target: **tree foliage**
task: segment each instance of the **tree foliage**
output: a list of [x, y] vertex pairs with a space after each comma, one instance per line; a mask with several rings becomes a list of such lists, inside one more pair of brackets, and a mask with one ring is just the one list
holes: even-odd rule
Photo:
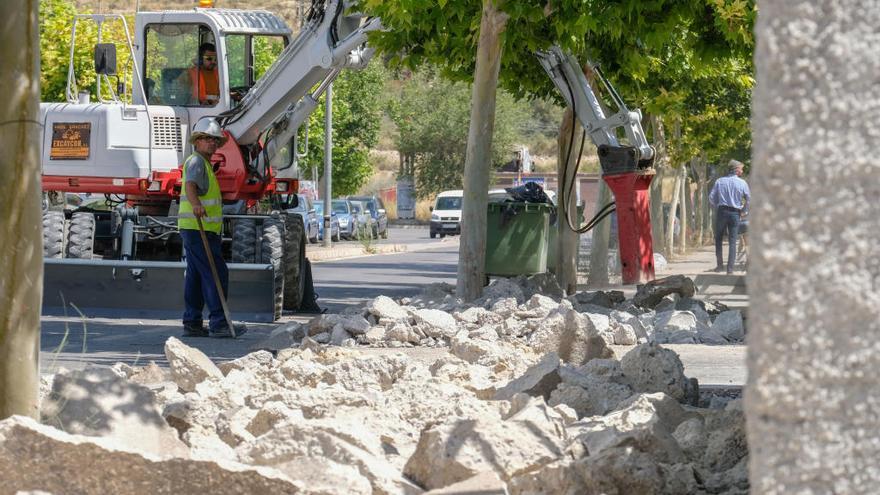
[[[369, 160], [369, 151], [378, 141], [384, 101], [382, 96], [385, 80], [385, 68], [377, 61], [362, 71], [344, 71], [333, 83], [332, 115], [333, 121], [332, 178], [334, 195], [354, 194], [369, 179], [373, 170]], [[312, 166], [316, 164], [319, 171], [323, 170], [324, 152], [324, 98], [322, 97], [317, 108], [308, 121], [309, 144], [307, 158], [299, 163], [306, 177], [311, 178]]]
[[[398, 130], [397, 141], [398, 149], [402, 154], [413, 158], [417, 195], [423, 198], [443, 190], [462, 188], [470, 107], [471, 90], [468, 84], [444, 80], [430, 70], [421, 70], [404, 82], [399, 99], [389, 104], [389, 113]], [[491, 168], [497, 168], [511, 159], [514, 144], [521, 140], [523, 123], [527, 120], [525, 106], [518, 104], [508, 93], [500, 93], [497, 106]]]

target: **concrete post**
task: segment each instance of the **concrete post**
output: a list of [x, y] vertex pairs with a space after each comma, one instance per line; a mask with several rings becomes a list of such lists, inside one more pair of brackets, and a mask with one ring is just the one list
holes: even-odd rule
[[332, 186], [332, 83], [328, 85], [325, 94], [325, 130], [324, 153], [324, 175], [325, 189], [323, 201], [324, 201], [324, 218], [322, 219], [324, 231], [323, 240], [323, 246], [327, 247], [331, 246]]
[[750, 297], [746, 404], [752, 493], [876, 493], [880, 484], [880, 385], [880, 238], [880, 180], [877, 151], [880, 140], [880, 90], [878, 86], [880, 9], [876, 0], [759, 0], [755, 59], [757, 84], [753, 96], [753, 172], [750, 182], [753, 195], [748, 283]]

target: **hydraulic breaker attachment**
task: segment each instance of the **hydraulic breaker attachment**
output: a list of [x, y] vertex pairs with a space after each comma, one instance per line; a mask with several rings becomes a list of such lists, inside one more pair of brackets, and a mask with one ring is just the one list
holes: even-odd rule
[[[67, 259], [44, 259], [43, 315], [57, 315], [78, 316], [80, 312], [89, 317], [113, 317], [163, 319], [179, 319], [183, 315], [185, 262]], [[271, 322], [274, 318], [274, 279], [272, 266], [268, 264], [234, 264], [229, 264], [229, 305], [233, 319], [257, 322]]]
[[649, 189], [654, 173], [640, 173], [632, 171], [613, 175], [603, 174], [603, 178], [613, 193], [615, 199], [618, 222], [619, 248], [622, 270], [622, 280], [624, 284], [642, 284], [655, 278], [650, 210], [650, 198]]

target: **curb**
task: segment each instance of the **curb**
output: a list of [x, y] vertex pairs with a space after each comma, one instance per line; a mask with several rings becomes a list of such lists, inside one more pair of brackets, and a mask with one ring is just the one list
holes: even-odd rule
[[321, 247], [306, 250], [306, 257], [312, 262], [318, 262], [376, 255], [399, 253], [408, 251], [407, 245], [403, 244], [378, 244], [371, 246], [374, 252], [368, 252], [361, 246], [352, 247], [332, 248], [328, 249]]

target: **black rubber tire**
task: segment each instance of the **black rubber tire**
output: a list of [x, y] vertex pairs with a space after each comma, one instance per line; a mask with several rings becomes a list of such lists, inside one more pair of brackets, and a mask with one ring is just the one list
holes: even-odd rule
[[283, 309], [293, 311], [299, 309], [302, 303], [305, 286], [305, 279], [303, 275], [305, 268], [305, 231], [302, 219], [298, 214], [284, 215], [285, 225], [285, 234], [283, 250], [284, 279], [284, 286]]
[[257, 228], [255, 219], [235, 219], [234, 221], [231, 252], [231, 261], [234, 263], [257, 263], [257, 249], [258, 245]]
[[439, 233], [441, 239], [446, 237], [446, 234], [441, 232], [440, 235]]
[[436, 232], [432, 231], [430, 231], [429, 235], [431, 239], [437, 238], [436, 237]]
[[94, 249], [95, 229], [96, 223], [94, 214], [85, 212], [76, 212], [72, 215], [67, 232], [67, 240], [65, 250], [65, 257], [71, 259], [92, 259]]
[[378, 226], [374, 226], [371, 230], [371, 239], [379, 239], [379, 237]]
[[44, 258], [62, 258], [64, 250], [65, 230], [65, 222], [64, 213], [60, 211], [44, 211], [42, 217], [43, 251]]
[[261, 236], [260, 251], [260, 263], [269, 264], [273, 265], [274, 275], [274, 320], [278, 319], [282, 316], [285, 277], [283, 259], [284, 225], [280, 219], [270, 218], [263, 221]]

